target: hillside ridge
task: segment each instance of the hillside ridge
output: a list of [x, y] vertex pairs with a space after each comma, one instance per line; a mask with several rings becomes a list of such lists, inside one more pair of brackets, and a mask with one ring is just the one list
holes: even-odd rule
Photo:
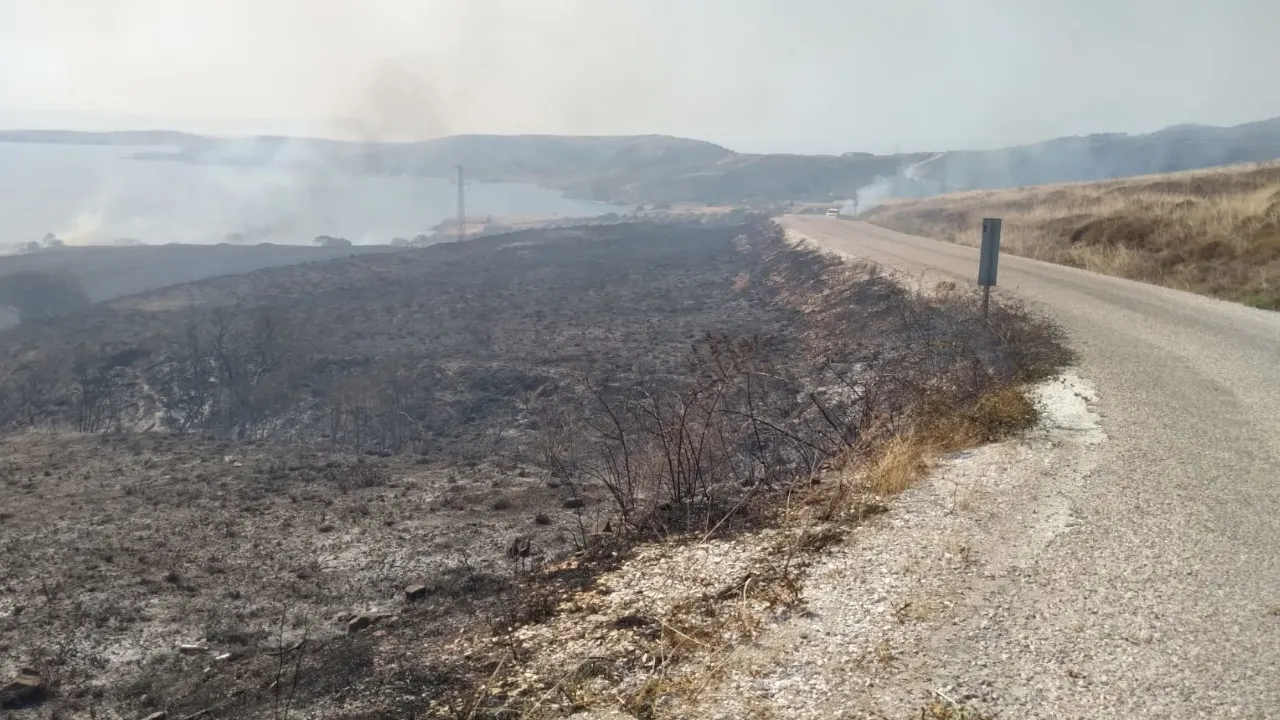
[[561, 190], [572, 197], [626, 204], [700, 203], [743, 204], [801, 201], [831, 202], [854, 198], [926, 197], [959, 190], [1008, 188], [1049, 183], [1107, 179], [1280, 159], [1280, 117], [1228, 127], [1184, 123], [1146, 134], [1098, 133], [988, 150], [951, 150], [880, 155], [857, 152], [832, 155], [739, 152], [710, 142], [664, 135], [599, 136], [521, 135], [457, 135], [422, 141], [387, 143], [283, 136], [217, 137], [170, 131], [83, 132], [63, 130], [0, 130], [0, 141], [138, 147], [133, 159], [229, 165], [314, 165], [360, 173], [452, 177], [460, 164], [474, 181], [528, 183]]

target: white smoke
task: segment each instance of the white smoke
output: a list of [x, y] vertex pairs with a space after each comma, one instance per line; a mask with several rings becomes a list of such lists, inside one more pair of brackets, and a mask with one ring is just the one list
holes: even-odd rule
[[54, 233], [65, 245], [88, 245], [102, 242], [101, 232], [103, 225], [103, 213], [99, 211], [82, 211], [73, 218], [69, 227], [61, 232]]
[[943, 153], [938, 153], [923, 161], [910, 165], [903, 170], [902, 176], [907, 179], [916, 182], [926, 182], [927, 180], [924, 174], [924, 167], [944, 157], [947, 153]]
[[906, 197], [941, 194], [948, 189], [944, 181], [927, 176], [927, 166], [945, 157], [948, 153], [938, 153], [922, 161], [905, 166], [896, 176], [877, 176], [873, 182], [858, 189], [854, 198], [846, 202], [841, 210], [842, 214], [855, 215], [865, 212], [892, 199]]

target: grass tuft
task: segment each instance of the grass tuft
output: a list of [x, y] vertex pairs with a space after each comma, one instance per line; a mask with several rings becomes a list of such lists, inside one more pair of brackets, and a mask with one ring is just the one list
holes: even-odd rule
[[915, 433], [904, 433], [887, 440], [881, 448], [871, 470], [869, 484], [872, 491], [879, 495], [889, 496], [901, 493], [926, 474], [929, 467], [928, 459], [934, 452], [932, 443], [924, 437]]
[[1038, 418], [1038, 413], [1034, 404], [1021, 388], [1007, 386], [999, 387], [984, 394], [972, 410], [965, 415], [965, 419], [977, 436], [978, 442], [992, 442], [1005, 438], [1032, 427]]

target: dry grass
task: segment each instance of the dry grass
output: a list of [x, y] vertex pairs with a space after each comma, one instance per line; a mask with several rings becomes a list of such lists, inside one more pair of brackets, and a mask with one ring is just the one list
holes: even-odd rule
[[869, 480], [870, 489], [880, 495], [895, 495], [908, 488], [928, 471], [928, 459], [933, 453], [933, 446], [927, 437], [913, 433], [905, 433], [889, 439], [881, 449], [870, 473]]
[[865, 220], [893, 229], [968, 245], [977, 245], [983, 216], [1004, 217], [1004, 249], [1015, 254], [1236, 301], [1264, 308], [1280, 309], [1280, 162], [1138, 177], [1104, 182], [1050, 185], [1015, 190], [967, 192], [916, 201], [907, 201], [874, 208], [864, 215]]
[[921, 709], [920, 718], [932, 720], [984, 720], [992, 716], [984, 714], [977, 708], [965, 702], [953, 700], [940, 692], [935, 691], [936, 699]]
[[1035, 406], [1019, 386], [1003, 385], [987, 391], [970, 408], [935, 407], [911, 430], [889, 438], [877, 448], [868, 475], [868, 488], [881, 497], [896, 495], [911, 486], [928, 472], [931, 459], [941, 453], [952, 452], [1007, 438], [1034, 425], [1038, 415]]
[[964, 430], [960, 439], [972, 444], [995, 441], [1007, 437], [1032, 426], [1038, 417], [1035, 405], [1020, 387], [1002, 386], [985, 393], [972, 408], [961, 416], [960, 421]]

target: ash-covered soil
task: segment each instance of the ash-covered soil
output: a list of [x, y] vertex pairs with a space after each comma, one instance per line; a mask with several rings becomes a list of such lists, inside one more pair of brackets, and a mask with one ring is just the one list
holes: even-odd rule
[[[74, 283], [86, 302], [96, 302], [216, 276], [250, 272], [264, 268], [323, 261], [360, 254], [390, 252], [397, 250], [387, 246], [328, 247], [288, 246], [265, 243], [257, 245], [189, 245], [177, 244], [118, 247], [95, 246], [48, 249], [28, 254], [0, 255], [0, 306], [21, 304], [22, 298], [8, 297], [6, 276], [51, 275]], [[18, 316], [9, 306], [0, 308], [0, 330], [17, 324]]]
[[75, 315], [16, 328], [5, 335], [0, 361], [14, 391], [7, 407], [0, 407], [0, 424], [21, 425], [34, 417], [51, 417], [84, 430], [181, 429], [231, 437], [326, 443], [358, 452], [426, 452], [478, 460], [500, 448], [519, 449], [521, 431], [530, 429], [532, 406], [578, 376], [615, 384], [630, 378], [684, 373], [689, 346], [708, 332], [772, 335], [782, 331], [796, 312], [735, 288], [735, 280], [758, 269], [761, 254], [733, 245], [746, 226], [710, 229], [652, 225], [531, 231], [395, 254], [365, 256], [216, 278], [112, 301]]
[[[49, 699], [43, 703], [11, 702], [15, 716], [48, 717], [57, 710], [133, 719], [166, 709], [175, 718], [217, 707], [216, 717], [253, 717], [277, 698], [272, 683], [280, 658], [269, 653], [307, 638], [308, 677], [297, 690], [300, 698], [394, 682], [395, 673], [370, 661], [384, 627], [407, 626], [423, 648], [450, 635], [509, 588], [515, 564], [504, 552], [517, 534], [534, 542], [540, 554], [570, 551], [575, 516], [561, 508], [566, 491], [521, 467], [429, 468], [409, 458], [367, 459], [281, 446], [219, 443], [162, 435], [71, 435], [34, 432], [8, 437], [0, 446], [0, 491], [6, 499], [0, 517], [4, 573], [0, 593], [0, 672], [6, 683], [25, 666], [38, 671]], [[438, 672], [427, 655], [405, 671]], [[415, 585], [422, 596], [409, 599], [405, 591]], [[367, 621], [372, 627], [349, 631]]]
[[871, 437], [890, 437], [921, 407], [973, 409], [986, 391], [1053, 364], [1054, 333], [1001, 307], [985, 323], [962, 295], [920, 299], [880, 276], [792, 247], [774, 225], [756, 221], [732, 228], [641, 224], [530, 231], [392, 254], [369, 255], [214, 278], [101, 303], [78, 313], [25, 324], [0, 336], [0, 684], [0, 702], [13, 717], [319, 718], [516, 717], [530, 696], [492, 692], [529, 658], [514, 629], [566, 618], [565, 601], [626, 558], [630, 544], [646, 537], [740, 533], [838, 454], [855, 453]]
[[[0, 540], [0, 682], [35, 670], [41, 695], [9, 702], [15, 718], [93, 711], [98, 718], [134, 718], [165, 710], [172, 717], [280, 717], [286, 700], [327, 717], [403, 717], [474, 682], [477, 669], [445, 665], [431, 653], [465, 625], [502, 616], [520, 579], [515, 571], [576, 550], [609, 512], [599, 488], [563, 485], [538, 466], [536, 403], [569, 379], [681, 375], [691, 345], [710, 331], [739, 334], [782, 332], [796, 311], [742, 290], [742, 278], [758, 268], [760, 257], [735, 241], [747, 227], [703, 229], [645, 225], [529, 232], [391, 255], [372, 255], [217, 278], [102, 303], [84, 312], [12, 329], [4, 334], [2, 404], [10, 432], [0, 445]], [[279, 362], [248, 363], [267, 399], [235, 410], [267, 421], [176, 422], [159, 380], [165, 367], [192, 360], [189, 331], [202, 333], [198, 347], [212, 347], [253, 318], [270, 318], [279, 340]], [[85, 396], [95, 372], [109, 390], [100, 422], [81, 427], [93, 410]], [[214, 315], [227, 318], [228, 335], [215, 338]]]

